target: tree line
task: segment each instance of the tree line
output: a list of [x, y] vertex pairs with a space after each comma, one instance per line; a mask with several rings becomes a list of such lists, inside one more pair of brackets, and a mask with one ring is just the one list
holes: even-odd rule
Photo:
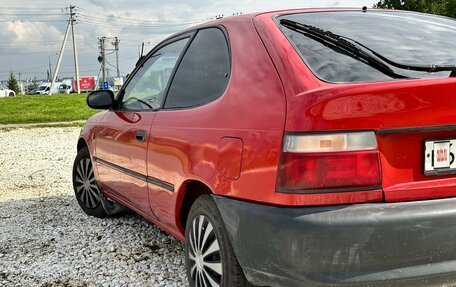
[[456, 0], [383, 0], [375, 4], [373, 8], [381, 8], [394, 9], [407, 10], [421, 12], [456, 18]]

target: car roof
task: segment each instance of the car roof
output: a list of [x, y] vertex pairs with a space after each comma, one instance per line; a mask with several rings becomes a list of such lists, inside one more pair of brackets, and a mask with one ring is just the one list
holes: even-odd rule
[[[286, 9], [282, 9], [267, 11], [256, 12], [244, 14], [229, 16], [200, 23], [178, 32], [165, 39], [168, 39], [180, 34], [184, 34], [187, 32], [211, 26], [222, 25], [227, 22], [235, 20], [248, 19], [254, 20], [253, 19], [259, 16], [266, 17], [270, 16], [271, 17], [279, 15], [291, 14], [298, 13], [323, 12], [348, 11], [363, 11], [363, 6], [358, 7], [340, 7], [332, 8], [328, 7], [320, 8], [306, 8]], [[367, 8], [368, 10], [396, 12], [400, 11], [414, 13], [411, 11], [395, 10], [389, 9]]]
[[[160, 45], [177, 36], [185, 34], [199, 29], [221, 25], [222, 26], [226, 23], [233, 21], [240, 20], [249, 20], [253, 21], [256, 17], [266, 18], [289, 14], [302, 13], [325, 12], [352, 11], [363, 11], [363, 6], [358, 7], [331, 7], [309, 8], [283, 9], [256, 12], [237, 15], [229, 16], [200, 23], [182, 30], [171, 35], [167, 37], [158, 43], [156, 47]], [[400, 10], [372, 8], [367, 8], [367, 10], [377, 11], [392, 12], [398, 12], [419, 13], [417, 12]]]
[[[252, 19], [258, 16], [269, 15], [273, 16], [276, 15], [290, 14], [299, 13], [322, 12], [350, 11], [363, 11], [363, 6], [358, 7], [343, 7], [331, 8], [327, 7], [323, 8], [307, 8], [285, 9], [281, 9], [268, 11], [256, 12], [244, 14], [229, 16], [218, 19], [213, 20], [199, 24], [190, 29], [194, 29], [200, 26], [203, 26], [217, 24], [221, 24], [229, 20], [238, 19]], [[380, 11], [394, 11], [409, 12], [414, 13], [411, 11], [397, 10], [389, 9], [367, 8], [367, 10]]]

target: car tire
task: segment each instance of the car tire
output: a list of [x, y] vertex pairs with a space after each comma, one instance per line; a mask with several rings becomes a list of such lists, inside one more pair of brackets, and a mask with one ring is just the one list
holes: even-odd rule
[[194, 203], [191, 208], [186, 224], [185, 235], [186, 235], [185, 246], [186, 266], [189, 283], [191, 287], [210, 286], [220, 286], [224, 287], [239, 286], [253, 286], [246, 279], [242, 269], [237, 260], [226, 230], [217, 206], [210, 195], [201, 195]]
[[112, 215], [121, 213], [125, 211], [125, 208], [119, 204], [106, 198], [102, 193], [95, 180], [93, 167], [88, 148], [84, 147], [78, 152], [73, 165], [73, 187], [77, 201], [80, 206], [85, 213], [91, 216], [102, 218]]
[[10, 97], [14, 97], [14, 93], [12, 92], [10, 92], [8, 96]]

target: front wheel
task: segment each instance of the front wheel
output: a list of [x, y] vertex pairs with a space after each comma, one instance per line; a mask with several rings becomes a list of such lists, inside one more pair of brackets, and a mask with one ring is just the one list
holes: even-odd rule
[[80, 206], [86, 214], [97, 217], [102, 218], [122, 212], [126, 209], [123, 206], [106, 198], [99, 189], [95, 180], [94, 171], [89, 152], [87, 146], [79, 151], [75, 159], [73, 167], [73, 186], [76, 198]]
[[224, 287], [239, 286], [251, 286], [246, 279], [242, 269], [237, 260], [219, 211], [213, 199], [208, 195], [203, 195], [197, 199], [192, 206], [187, 220], [185, 233], [186, 237], [185, 247], [187, 274], [189, 282], [191, 287], [216, 286]]

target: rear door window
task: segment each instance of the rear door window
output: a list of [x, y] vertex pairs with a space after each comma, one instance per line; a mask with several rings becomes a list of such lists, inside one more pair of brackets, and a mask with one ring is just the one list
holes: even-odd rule
[[169, 90], [164, 107], [166, 109], [186, 108], [190, 107], [199, 106], [210, 102], [221, 96], [225, 90], [229, 80], [230, 70], [230, 57], [227, 40], [223, 32], [217, 28], [209, 28], [198, 31], [183, 58], [177, 70]]

